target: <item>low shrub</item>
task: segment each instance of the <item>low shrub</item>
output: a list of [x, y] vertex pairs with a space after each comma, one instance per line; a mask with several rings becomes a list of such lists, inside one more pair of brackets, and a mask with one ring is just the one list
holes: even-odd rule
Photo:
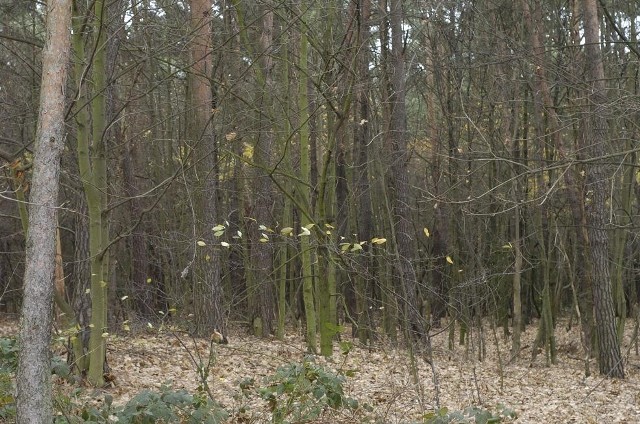
[[79, 404], [72, 402], [68, 403], [65, 411], [59, 411], [60, 415], [53, 421], [57, 424], [95, 423], [143, 424], [162, 423], [207, 424], [216, 424], [224, 422], [228, 419], [228, 413], [218, 404], [202, 393], [192, 394], [184, 390], [175, 390], [164, 384], [159, 391], [145, 390], [139, 393], [125, 405], [117, 407], [113, 405], [113, 398], [109, 395], [105, 396], [103, 404], [99, 406], [93, 406], [86, 402]]
[[[310, 358], [306, 358], [302, 363], [292, 363], [279, 368], [274, 375], [266, 378], [266, 386], [257, 388], [257, 392], [260, 397], [268, 402], [269, 408], [272, 414], [272, 423], [300, 423], [309, 422], [319, 418], [328, 409], [337, 410], [342, 408], [357, 409], [359, 405], [357, 400], [345, 396], [343, 389], [345, 377], [328, 370], [317, 364]], [[256, 383], [251, 379], [245, 379], [239, 384], [244, 393]]]
[[425, 415], [423, 423], [428, 424], [490, 424], [513, 420], [517, 417], [516, 412], [500, 404], [497, 408], [495, 412], [476, 406], [470, 406], [461, 411], [450, 411], [446, 408], [442, 408], [435, 412], [431, 413]]

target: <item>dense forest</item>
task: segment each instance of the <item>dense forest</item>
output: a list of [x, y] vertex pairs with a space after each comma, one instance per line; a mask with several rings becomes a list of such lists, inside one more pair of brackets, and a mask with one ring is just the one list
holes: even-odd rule
[[[640, 3], [632, 0], [331, 0], [158, 0], [26, 1], [11, 0], [0, 2], [0, 169], [0, 312], [17, 318], [38, 286], [51, 286], [57, 332], [68, 338], [68, 356], [74, 372], [96, 387], [107, 383], [109, 334], [136, 333], [171, 323], [192, 335], [230, 342], [239, 328], [257, 337], [282, 339], [300, 331], [309, 353], [331, 357], [337, 342], [347, 336], [370, 349], [387, 342], [402, 345], [432, 366], [432, 337], [445, 333], [450, 349], [480, 335], [475, 355], [482, 359], [486, 324], [509, 340], [508, 362], [540, 355], [546, 365], [556, 364], [558, 321], [577, 329], [584, 373], [625, 378], [624, 329], [640, 319], [640, 181], [638, 152], [640, 145]], [[47, 183], [56, 187], [51, 227], [38, 227], [38, 211], [47, 199], [38, 190]], [[53, 5], [71, 11], [62, 31], [54, 32]], [[46, 118], [58, 115], [59, 136], [48, 136]], [[61, 75], [57, 103], [46, 96]], [[534, 342], [522, 343], [521, 334], [534, 327]], [[57, 40], [67, 52], [46, 55]], [[37, 254], [39, 242], [49, 245], [46, 256]], [[37, 269], [52, 269], [37, 281]], [[46, 308], [35, 308], [46, 324]]]

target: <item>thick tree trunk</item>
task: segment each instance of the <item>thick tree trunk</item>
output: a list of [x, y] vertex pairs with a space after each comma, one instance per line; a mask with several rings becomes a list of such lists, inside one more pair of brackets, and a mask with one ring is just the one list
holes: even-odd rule
[[584, 145], [588, 158], [595, 161], [586, 171], [587, 229], [593, 279], [593, 298], [600, 374], [618, 378], [624, 378], [624, 370], [619, 342], [616, 333], [615, 314], [609, 266], [609, 249], [607, 227], [607, 204], [609, 187], [606, 165], [601, 162], [609, 143], [608, 124], [604, 111], [607, 102], [604, 71], [600, 47], [598, 10], [596, 0], [583, 0], [585, 43], [586, 75], [590, 85], [588, 93], [589, 106], [592, 112], [584, 123]]
[[275, 302], [274, 285], [272, 273], [273, 261], [273, 246], [268, 240], [262, 241], [262, 230], [257, 229], [257, 224], [272, 228], [273, 189], [269, 174], [271, 167], [271, 160], [274, 138], [274, 132], [272, 120], [273, 107], [269, 90], [274, 86], [272, 71], [273, 65], [272, 49], [273, 37], [273, 5], [267, 3], [263, 21], [263, 26], [260, 38], [260, 44], [262, 59], [262, 69], [258, 71], [258, 78], [263, 90], [260, 97], [259, 128], [259, 135], [254, 148], [254, 160], [257, 165], [254, 169], [254, 191], [253, 196], [254, 202], [253, 217], [256, 221], [251, 235], [252, 243], [251, 251], [254, 281], [259, 291], [257, 310], [252, 311], [254, 332], [259, 336], [266, 336], [273, 333], [275, 316]]
[[412, 262], [415, 252], [415, 242], [409, 206], [409, 173], [407, 168], [408, 162], [406, 109], [405, 100], [405, 72], [402, 21], [402, 0], [391, 0], [390, 5], [390, 18], [392, 53], [391, 76], [391, 85], [393, 89], [390, 100], [391, 108], [391, 113], [389, 125], [389, 134], [391, 145], [392, 172], [394, 180], [393, 214], [398, 271], [404, 291], [404, 311], [406, 323], [408, 333], [412, 339], [426, 341], [428, 335], [424, 320], [420, 313], [420, 307], [418, 300], [417, 278]]
[[[355, 127], [354, 146], [356, 168], [353, 198], [358, 199], [356, 207], [352, 214], [356, 216], [358, 237], [362, 240], [370, 240], [373, 232], [373, 215], [371, 199], [371, 190], [369, 178], [369, 164], [370, 120], [370, 74], [369, 70], [370, 56], [369, 49], [364, 48], [370, 41], [370, 31], [369, 16], [371, 12], [371, 4], [370, 0], [357, 1], [356, 15], [358, 24], [357, 51], [357, 62], [358, 82], [356, 96]], [[361, 343], [365, 344], [372, 339], [372, 328], [369, 312], [369, 295], [374, 265], [372, 255], [362, 255], [359, 259], [363, 272], [356, 272], [353, 278], [355, 299], [355, 310], [357, 314], [357, 335]]]
[[206, 247], [197, 247], [197, 265], [195, 273], [193, 290], [197, 333], [204, 334], [216, 329], [224, 334], [226, 330], [223, 308], [223, 292], [220, 271], [220, 253], [211, 229], [218, 224], [218, 193], [217, 144], [212, 123], [214, 107], [211, 82], [213, 61], [212, 60], [212, 32], [211, 28], [212, 6], [211, 0], [191, 0], [191, 24], [193, 35], [190, 47], [192, 64], [191, 83], [191, 104], [193, 116], [192, 136], [196, 139], [197, 176], [199, 180], [199, 200], [196, 213], [199, 219], [197, 224], [200, 241], [205, 241]]
[[70, 46], [71, 2], [67, 0], [52, 0], [47, 3], [47, 17], [46, 40], [43, 53], [41, 93], [32, 185], [30, 201], [29, 226], [30, 230], [27, 235], [23, 306], [21, 320], [19, 361], [16, 379], [17, 383], [17, 422], [21, 424], [51, 423], [53, 418], [50, 379], [50, 345], [52, 318], [53, 278], [55, 265], [57, 210], [60, 170], [60, 159], [65, 137], [64, 125], [65, 93]]

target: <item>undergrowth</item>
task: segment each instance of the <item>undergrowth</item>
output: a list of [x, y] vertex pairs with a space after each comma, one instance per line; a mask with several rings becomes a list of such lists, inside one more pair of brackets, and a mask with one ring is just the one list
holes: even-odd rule
[[[201, 383], [196, 393], [172, 388], [170, 384], [163, 384], [159, 390], [143, 390], [124, 405], [115, 405], [113, 397], [107, 393], [100, 400], [86, 395], [84, 388], [77, 388], [66, 394], [57, 386], [54, 392], [55, 415], [53, 422], [57, 424], [95, 423], [146, 424], [159, 423], [202, 424], [216, 424], [226, 422], [231, 419], [235, 422], [264, 422], [264, 417], [259, 410], [252, 411], [253, 400], [259, 399], [266, 403], [270, 414], [270, 421], [275, 424], [326, 422], [327, 418], [334, 422], [381, 422], [375, 415], [371, 406], [345, 395], [343, 386], [347, 378], [353, 375], [351, 371], [333, 371], [315, 362], [313, 357], [307, 357], [300, 363], [291, 363], [277, 369], [274, 374], [258, 381], [254, 378], [246, 378], [238, 382], [241, 395], [244, 401], [241, 406], [231, 410], [226, 409], [212, 398], [207, 386]], [[0, 422], [11, 422], [15, 420], [15, 386], [14, 377], [18, 361], [18, 347], [15, 339], [0, 338]], [[470, 406], [461, 411], [450, 411], [445, 408], [423, 415], [422, 424], [480, 424], [499, 423], [516, 419], [515, 411], [499, 404], [494, 412], [477, 406]], [[68, 366], [62, 357], [54, 357], [51, 366], [51, 372], [70, 383], [75, 382]], [[214, 361], [208, 361], [204, 367], [208, 369]]]

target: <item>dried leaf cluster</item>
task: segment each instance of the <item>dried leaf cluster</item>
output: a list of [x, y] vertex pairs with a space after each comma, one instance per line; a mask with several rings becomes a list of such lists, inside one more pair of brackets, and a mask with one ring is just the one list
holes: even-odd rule
[[[559, 364], [546, 367], [543, 354], [532, 364], [527, 346], [531, 346], [535, 337], [535, 326], [529, 326], [523, 335], [523, 350], [519, 359], [509, 363], [510, 340], [497, 336], [487, 324], [485, 329], [486, 355], [482, 362], [477, 359], [477, 331], [472, 333], [468, 346], [458, 346], [452, 351], [447, 348], [448, 340], [446, 331], [433, 337], [433, 355], [437, 375], [435, 379], [430, 367], [420, 360], [415, 361], [417, 379], [412, 376], [412, 362], [406, 350], [395, 344], [381, 342], [375, 348], [359, 347], [353, 339], [354, 349], [344, 356], [337, 347], [332, 358], [315, 358], [318, 363], [349, 376], [344, 387], [346, 395], [371, 406], [370, 412], [333, 411], [327, 422], [359, 422], [376, 418], [381, 422], [392, 423], [419, 421], [424, 413], [442, 406], [454, 411], [474, 404], [492, 410], [501, 403], [517, 411], [517, 422], [528, 423], [554, 422], [563, 423], [636, 423], [640, 416], [640, 359], [630, 341], [633, 323], [629, 322], [625, 343], [627, 379], [623, 380], [606, 379], [598, 375], [595, 361], [590, 365], [595, 374], [586, 378], [577, 327], [569, 331], [559, 326], [556, 333], [559, 350]], [[192, 338], [178, 331], [165, 330], [154, 333], [111, 335], [108, 345], [108, 359], [115, 382], [105, 391], [114, 397], [116, 403], [125, 403], [141, 390], [158, 388], [169, 381], [173, 387], [195, 391], [198, 386], [198, 366], [207, 363], [211, 345], [208, 340]], [[213, 396], [240, 422], [270, 422], [268, 404], [257, 396], [244, 396], [239, 382], [252, 377], [258, 385], [283, 365], [302, 361], [306, 354], [302, 335], [291, 335], [282, 340], [255, 338], [237, 329], [231, 333], [229, 345], [214, 345], [214, 362], [208, 380]], [[0, 336], [10, 336], [17, 326], [13, 322], [0, 325]]]

